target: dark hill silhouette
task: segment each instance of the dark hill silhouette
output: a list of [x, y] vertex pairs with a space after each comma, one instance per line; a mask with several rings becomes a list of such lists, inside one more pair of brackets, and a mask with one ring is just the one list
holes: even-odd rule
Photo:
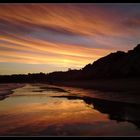
[[110, 54], [106, 56], [99, 59], [91, 64], [86, 65], [85, 67], [79, 70], [73, 70], [69, 69], [68, 71], [62, 72], [63, 71], [54, 72], [46, 74], [42, 73], [30, 74], [30, 73], [26, 75], [25, 74], [15, 75], [1, 75], [0, 77], [0, 81], [1, 83], [6, 82], [50, 82], [50, 83], [55, 81], [55, 82], [59, 81], [74, 80], [88, 80], [103, 78], [103, 79], [110, 78], [140, 78], [140, 44], [139, 44], [132, 50], [130, 50], [126, 53], [122, 51], [118, 51]]
[[47, 75], [48, 80], [62, 81], [67, 80], [85, 80], [89, 79], [90, 80], [100, 78], [131, 78], [140, 77], [140, 44], [139, 44], [132, 50], [130, 50], [126, 53], [122, 51], [118, 51], [110, 54], [106, 56], [99, 59], [91, 64], [86, 65], [85, 67], [80, 70], [72, 70], [65, 72], [54, 72]]
[[112, 53], [106, 56], [99, 59], [92, 64], [86, 66], [82, 69], [89, 79], [92, 77], [92, 78], [96, 77], [101, 78], [114, 78], [131, 77], [140, 77], [140, 44], [139, 44], [133, 49], [135, 50], [130, 50], [126, 53], [121, 51], [118, 51], [114, 53]]

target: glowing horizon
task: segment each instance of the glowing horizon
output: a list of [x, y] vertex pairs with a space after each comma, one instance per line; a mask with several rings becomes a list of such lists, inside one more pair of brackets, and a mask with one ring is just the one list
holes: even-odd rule
[[46, 73], [56, 71], [64, 71], [70, 68], [75, 69], [79, 69], [90, 63], [92, 63], [96, 60], [112, 52], [119, 50], [126, 51], [133, 48], [139, 43], [140, 29], [140, 4], [0, 4], [0, 74], [11, 74], [43, 72]]

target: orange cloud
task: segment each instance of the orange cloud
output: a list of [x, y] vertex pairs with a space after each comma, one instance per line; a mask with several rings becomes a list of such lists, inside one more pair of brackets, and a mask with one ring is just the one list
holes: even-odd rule
[[[1, 56], [8, 56], [20, 58], [20, 61], [19, 59], [15, 62], [23, 61], [23, 59], [25, 59], [24, 62], [29, 63], [44, 63], [61, 64], [66, 65], [64, 66], [71, 64], [71, 66], [74, 65], [81, 66], [81, 67], [88, 63], [91, 63], [92, 61], [97, 59], [103, 55], [108, 53], [108, 50], [103, 50], [91, 48], [87, 48], [83, 46], [75, 46], [63, 44], [58, 44], [60, 43], [55, 44], [50, 42], [31, 39], [31, 40], [20, 38], [13, 37], [9, 36], [4, 36], [0, 39], [6, 42], [8, 42], [8, 44], [4, 43], [1, 43], [2, 46], [5, 45], [5, 48], [12, 49], [8, 51], [8, 50], [5, 51], [1, 50], [0, 52]], [[6, 59], [4, 60], [6, 61], [10, 61], [12, 60]]]
[[[0, 62], [13, 62], [33, 64], [46, 64], [59, 65], [62, 67], [74, 67], [81, 68], [87, 64], [92, 62], [105, 55], [111, 52], [119, 49], [126, 50], [137, 43], [140, 34], [138, 26], [139, 24], [139, 17], [135, 18], [136, 13], [133, 7], [131, 11], [121, 9], [120, 6], [116, 7], [114, 6], [93, 4], [89, 5], [75, 4], [13, 4], [2, 4], [0, 7], [0, 29], [1, 33], [0, 36]], [[132, 27], [132, 25], [137, 25], [137, 28]]]

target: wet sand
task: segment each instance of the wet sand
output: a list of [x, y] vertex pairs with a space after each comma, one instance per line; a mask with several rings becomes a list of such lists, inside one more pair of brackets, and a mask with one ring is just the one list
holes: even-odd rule
[[12, 83], [7, 83], [3, 84], [0, 84], [0, 100], [2, 100], [6, 98], [9, 94], [12, 94], [14, 89], [19, 88], [24, 86], [26, 84]]
[[[64, 88], [57, 86], [50, 85], [44, 84], [26, 84], [24, 87], [13, 90], [13, 94], [11, 94], [4, 100], [0, 100], [0, 121], [1, 119], [0, 128], [0, 135], [3, 136], [140, 136], [140, 112], [139, 114], [140, 105], [110, 101], [92, 98], [81, 96], [85, 93], [87, 96], [90, 90], [80, 89], [78, 91], [78, 98], [77, 95], [77, 90], [74, 88]], [[92, 92], [92, 93], [96, 98], [96, 93]]]
[[107, 91], [122, 92], [129, 92], [138, 93], [139, 95], [140, 89], [140, 79], [100, 79], [96, 80], [83, 80], [71, 81], [57, 82], [53, 82], [53, 84], [58, 85], [64, 86], [77, 87], [86, 89], [90, 89], [104, 91], [105, 93], [105, 91], [109, 92]]
[[74, 81], [56, 82], [52, 84], [57, 85], [63, 87], [67, 87], [69, 90], [72, 87], [79, 89], [84, 89], [86, 94], [86, 90], [90, 91], [90, 95], [88, 91], [88, 94], [86, 95], [85, 93], [84, 96], [92, 96], [92, 90], [95, 95], [95, 92], [98, 98], [102, 98], [103, 97], [104, 99], [115, 100], [127, 102], [140, 104], [140, 79], [107, 79], [109, 80], [103, 79], [98, 79], [98, 80]]

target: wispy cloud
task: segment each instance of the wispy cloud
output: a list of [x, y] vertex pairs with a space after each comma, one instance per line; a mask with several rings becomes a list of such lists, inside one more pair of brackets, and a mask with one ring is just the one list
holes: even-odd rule
[[91, 63], [101, 57], [113, 51], [118, 50], [127, 50], [139, 43], [140, 29], [140, 5], [130, 4], [116, 4], [118, 5], [110, 4], [1, 4], [0, 7], [0, 61], [3, 62], [19, 63], [30, 64], [41, 64], [58, 65], [63, 68], [66, 67], [82, 67], [88, 63]]

